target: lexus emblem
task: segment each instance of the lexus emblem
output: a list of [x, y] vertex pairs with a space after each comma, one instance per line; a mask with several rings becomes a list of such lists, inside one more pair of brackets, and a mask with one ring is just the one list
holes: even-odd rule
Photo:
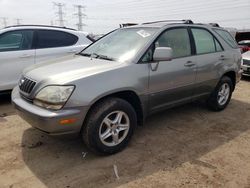
[[20, 86], [26, 81], [22, 78], [19, 83], [19, 87]]

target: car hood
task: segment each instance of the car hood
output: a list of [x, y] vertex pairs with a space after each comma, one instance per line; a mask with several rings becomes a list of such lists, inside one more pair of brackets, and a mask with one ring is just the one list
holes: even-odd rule
[[242, 57], [243, 59], [250, 60], [250, 51], [248, 51], [244, 53], [243, 52]]
[[124, 63], [120, 63], [115, 61], [111, 61], [86, 57], [78, 55], [73, 56], [68, 56], [51, 61], [45, 63], [39, 64], [32, 66], [27, 69], [25, 69], [23, 75], [29, 78], [38, 82], [46, 80], [53, 80], [53, 84], [64, 84], [85, 77], [114, 69], [124, 66]]

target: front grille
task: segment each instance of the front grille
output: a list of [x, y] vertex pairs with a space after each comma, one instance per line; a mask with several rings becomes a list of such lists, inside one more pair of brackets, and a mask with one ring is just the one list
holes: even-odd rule
[[36, 82], [29, 79], [25, 77], [22, 77], [19, 82], [19, 87], [21, 91], [26, 93], [29, 94], [33, 89], [36, 84]]
[[243, 65], [245, 65], [250, 66], [250, 60], [243, 59]]

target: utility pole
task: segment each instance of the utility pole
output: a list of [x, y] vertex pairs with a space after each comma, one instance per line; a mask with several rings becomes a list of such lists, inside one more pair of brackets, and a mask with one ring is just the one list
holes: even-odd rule
[[59, 20], [59, 25], [60, 27], [64, 27], [64, 22], [65, 20], [63, 18], [64, 15], [63, 8], [65, 5], [66, 4], [53, 2], [54, 6], [57, 6], [58, 10], [59, 11], [55, 14], [57, 14], [59, 18], [58, 22]]
[[78, 28], [78, 30], [82, 31], [83, 30], [83, 26], [85, 26], [87, 25], [83, 23], [83, 18], [86, 17], [86, 14], [83, 13], [83, 11], [85, 7], [86, 6], [78, 5], [74, 5], [77, 9], [77, 13], [74, 14], [78, 16], [78, 23], [76, 24]]
[[0, 19], [1, 19], [4, 27], [7, 27], [7, 19], [9, 18], [5, 17], [1, 17]]
[[21, 24], [21, 20], [23, 19], [17, 19], [19, 18], [15, 19], [16, 20], [16, 24], [19, 25]]

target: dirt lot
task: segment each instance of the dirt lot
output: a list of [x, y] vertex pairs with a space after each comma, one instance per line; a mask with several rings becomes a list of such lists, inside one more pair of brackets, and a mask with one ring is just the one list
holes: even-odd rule
[[[49, 137], [33, 129], [16, 115], [10, 104], [9, 96], [1, 96], [0, 105], [0, 187], [24, 187], [51, 187], [67, 188], [76, 187], [160, 187], [250, 187], [250, 87], [250, 79], [240, 82], [233, 96], [231, 103], [225, 111], [218, 113], [208, 111], [204, 105], [200, 103], [190, 104], [160, 113], [149, 118], [145, 126], [138, 128], [128, 148], [118, 154], [107, 157], [96, 156], [88, 151], [80, 140], [59, 139]], [[119, 179], [114, 172], [114, 164], [117, 168]]]

